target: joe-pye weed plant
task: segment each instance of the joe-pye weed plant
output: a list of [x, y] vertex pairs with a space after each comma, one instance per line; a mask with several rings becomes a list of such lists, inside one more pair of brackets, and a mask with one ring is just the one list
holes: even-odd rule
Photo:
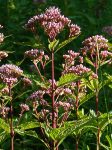
[[[32, 49], [25, 52], [24, 57], [31, 60], [34, 66], [34, 71], [38, 73], [37, 78], [32, 78], [33, 83], [37, 85], [36, 86], [37, 90], [32, 93], [24, 102], [25, 103], [20, 104], [21, 110], [19, 117], [15, 119], [14, 115], [13, 106], [14, 101], [13, 100], [13, 88], [19, 85], [18, 79], [24, 81], [24, 86], [33, 84], [30, 81], [19, 67], [12, 64], [8, 64], [0, 66], [0, 80], [4, 83], [6, 87], [2, 89], [1, 94], [2, 96], [7, 95], [8, 101], [1, 100], [1, 122], [4, 123], [6, 135], [10, 135], [11, 141], [11, 150], [14, 150], [14, 138], [18, 133], [22, 136], [31, 136], [40, 140], [41, 140], [48, 149], [53, 150], [58, 150], [60, 145], [66, 137], [71, 135], [75, 136], [75, 149], [77, 150], [81, 147], [80, 142], [81, 135], [90, 130], [96, 134], [97, 140], [96, 148], [95, 149], [99, 150], [101, 134], [106, 126], [111, 122], [111, 115], [109, 119], [107, 114], [100, 114], [98, 107], [99, 96], [99, 92], [102, 87], [107, 83], [109, 83], [108, 79], [104, 82], [100, 81], [99, 73], [100, 69], [99, 68], [107, 63], [111, 63], [111, 58], [112, 54], [108, 50], [107, 40], [102, 36], [97, 35], [91, 37], [87, 39], [82, 43], [84, 46], [79, 53], [72, 50], [68, 50], [68, 53], [63, 55], [63, 61], [61, 69], [61, 75], [58, 81], [56, 81], [57, 78], [55, 73], [55, 69], [57, 65], [55, 62], [55, 56], [57, 52], [67, 44], [73, 41], [81, 32], [80, 28], [77, 24], [72, 24], [70, 19], [62, 15], [59, 9], [54, 7], [48, 7], [43, 14], [37, 15], [31, 18], [25, 26], [29, 30], [33, 33], [35, 37], [39, 39], [38, 30], [37, 26], [41, 26], [42, 29], [44, 29], [45, 33], [48, 37], [48, 48], [42, 50], [38, 49]], [[96, 115], [93, 116], [80, 111], [79, 107], [83, 108], [83, 104], [95, 96], [96, 98]], [[21, 122], [21, 119], [25, 111], [28, 111], [29, 109], [33, 116], [31, 121], [27, 122]], [[62, 30], [69, 32], [68, 39], [62, 42], [58, 39], [58, 35], [60, 34]], [[49, 70], [50, 76], [50, 80], [46, 75], [46, 66], [51, 65], [51, 70]], [[90, 68], [84, 66], [85, 61], [89, 63]], [[0, 41], [4, 41], [2, 39], [3, 35], [1, 33], [1, 37]], [[2, 57], [2, 53], [0, 53], [0, 58]], [[36, 127], [39, 131], [37, 133]], [[10, 107], [5, 107], [8, 105]]]

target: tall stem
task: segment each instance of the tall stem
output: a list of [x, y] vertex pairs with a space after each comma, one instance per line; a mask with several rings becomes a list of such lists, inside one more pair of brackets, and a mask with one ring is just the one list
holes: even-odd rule
[[[75, 106], [76, 104], [76, 119], [78, 119], [78, 111], [79, 99], [79, 91], [80, 81], [77, 81], [77, 90], [76, 101]], [[76, 136], [76, 150], [78, 150], [78, 144], [79, 146], [78, 138]]]
[[52, 52], [52, 127], [55, 128], [56, 128], [55, 117], [54, 107], [55, 101], [54, 88], [54, 52]]
[[80, 81], [77, 81], [77, 89], [76, 102], [75, 104], [76, 108], [76, 117], [78, 120], [78, 110], [79, 100], [78, 96], [79, 98], [79, 89]]
[[11, 143], [11, 150], [14, 150], [14, 135], [13, 122], [13, 111], [12, 98], [11, 91], [11, 87], [9, 85], [9, 97], [11, 98], [10, 103], [10, 129]]
[[[55, 89], [54, 85], [55, 87], [54, 82], [54, 78], [55, 80], [54, 75], [54, 53], [52, 50], [52, 96], [51, 94], [52, 102], [52, 128], [56, 128], [56, 124], [55, 115], [55, 107], [54, 109], [55, 102], [55, 98], [54, 89]], [[53, 141], [52, 144], [52, 150], [56, 149], [55, 148], [55, 141]], [[56, 150], [58, 150], [58, 146], [57, 145]]]
[[[98, 77], [98, 75], [99, 61], [99, 51], [97, 46], [96, 57], [95, 68], [96, 66], [95, 72]], [[98, 118], [98, 104], [99, 100], [98, 95], [99, 97], [99, 91], [98, 86], [97, 84], [96, 93], [96, 110], [97, 120]], [[99, 150], [100, 144], [100, 129], [98, 125], [97, 138], [97, 150]]]

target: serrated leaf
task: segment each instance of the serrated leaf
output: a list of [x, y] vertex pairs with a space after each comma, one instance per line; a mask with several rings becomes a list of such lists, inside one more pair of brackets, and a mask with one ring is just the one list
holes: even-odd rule
[[2, 144], [8, 137], [9, 139], [10, 134], [6, 134], [8, 133], [4, 131], [0, 133], [0, 144]]
[[48, 47], [50, 51], [55, 51], [55, 49], [57, 46], [59, 42], [59, 40], [56, 40], [55, 38], [55, 40], [51, 42], [49, 40], [49, 44]]
[[26, 130], [36, 128], [40, 126], [39, 122], [35, 122], [31, 121], [30, 122], [26, 122], [19, 125], [18, 128], [23, 131]]
[[93, 92], [91, 93], [87, 94], [83, 97], [80, 99], [79, 107], [80, 106], [84, 103], [91, 99], [91, 98], [95, 96], [95, 92]]
[[27, 131], [16, 129], [15, 128], [15, 132], [21, 135], [22, 136], [26, 136], [24, 135], [29, 136], [30, 136], [35, 138], [39, 140], [49, 149], [49, 145], [41, 138], [39, 137], [35, 131], [29, 130], [31, 131]]
[[67, 73], [69, 74], [66, 74], [60, 77], [58, 83], [57, 82], [58, 86], [62, 86], [72, 82], [74, 81], [78, 81], [80, 78], [80, 77], [72, 73]]
[[107, 139], [110, 146], [110, 149], [112, 150], [112, 141], [108, 135], [106, 135], [106, 139]]
[[92, 66], [94, 67], [94, 65], [91, 60], [87, 57], [85, 57], [85, 62], [86, 62]]
[[39, 86], [43, 88], [47, 88], [49, 84], [46, 82], [46, 83], [38, 80], [34, 80], [34, 82], [35, 82], [37, 86]]
[[73, 41], [73, 40], [77, 38], [78, 37], [73, 37], [71, 38], [70, 38], [64, 41], [57, 46], [57, 51], [56, 49], [55, 53], [65, 46], [69, 43]]

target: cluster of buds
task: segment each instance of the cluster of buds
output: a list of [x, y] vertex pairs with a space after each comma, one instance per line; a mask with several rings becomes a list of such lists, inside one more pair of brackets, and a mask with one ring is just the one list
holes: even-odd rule
[[25, 57], [27, 57], [31, 59], [31, 60], [35, 60], [38, 61], [42, 60], [42, 59], [44, 55], [44, 51], [43, 50], [33, 49], [25, 52]]
[[76, 63], [79, 62], [79, 63], [83, 63], [83, 57], [78, 55], [80, 55], [80, 53], [75, 52], [71, 50], [69, 50], [67, 55], [63, 55], [63, 57], [65, 60], [65, 64], [62, 65], [64, 70], [63, 73], [63, 74], [66, 73], [67, 73], [67, 72], [70, 68], [72, 66]]
[[107, 26], [103, 28], [102, 31], [106, 33], [111, 36], [112, 36], [112, 26]]
[[4, 107], [4, 106], [0, 108], [0, 114], [1, 114], [3, 118], [6, 118], [10, 110], [10, 108], [8, 107]]
[[21, 112], [21, 116], [24, 112], [29, 111], [29, 106], [26, 104], [20, 104]]
[[6, 52], [2, 51], [0, 51], [0, 60], [1, 60], [7, 57], [8, 55]]
[[0, 68], [0, 79], [9, 86], [11, 86], [15, 83], [17, 82], [17, 78], [21, 76], [23, 73], [23, 71], [18, 67], [12, 64], [5, 64], [7, 65], [2, 65]]
[[72, 25], [69, 25], [70, 31], [69, 37], [71, 37], [78, 36], [81, 32], [81, 30], [79, 26], [74, 24], [70, 24]]
[[63, 107], [64, 110], [67, 111], [73, 108], [73, 105], [68, 102], [65, 102], [59, 101], [57, 104], [58, 107]]
[[32, 93], [27, 99], [28, 100], [35, 100], [33, 101], [38, 100], [42, 100], [43, 98], [44, 93], [45, 95], [45, 91], [39, 90], [37, 91]]
[[[97, 36], [93, 36], [87, 39], [81, 43], [85, 46], [82, 48], [81, 47], [82, 54], [86, 56], [90, 56], [89, 57], [94, 66], [96, 67], [96, 64], [98, 68], [100, 64], [101, 65], [108, 63], [111, 63], [112, 61], [112, 53], [108, 51], [108, 40], [106, 39], [102, 36], [96, 35]], [[97, 58], [99, 62], [100, 63], [94, 64], [94, 63], [96, 59], [97, 56]]]
[[71, 21], [72, 20], [70, 20], [66, 17], [63, 15], [61, 15], [61, 13], [59, 9], [54, 7], [50, 7], [47, 9], [46, 10], [44, 14], [42, 14], [35, 16], [29, 20], [27, 24], [26, 23], [26, 27], [32, 29], [30, 30], [35, 30], [34, 24], [36, 23], [34, 22], [39, 22], [40, 24], [44, 29], [44, 30], [49, 37], [50, 41], [53, 41], [59, 33], [63, 30], [65, 26], [68, 26], [70, 30], [69, 38], [70, 37], [72, 37], [78, 35], [80, 32], [80, 28], [76, 25], [70, 25]]
[[92, 70], [86, 67], [81, 64], [80, 65], [72, 66], [68, 71], [68, 73], [73, 73], [77, 75], [85, 75], [83, 74], [88, 73]]
[[44, 66], [45, 68], [46, 63], [49, 59], [48, 55], [45, 55], [43, 50], [33, 49], [25, 52], [25, 57], [27, 57], [31, 59], [34, 63], [36, 63], [40, 62], [44, 70]]
[[91, 56], [95, 56], [97, 52], [98, 51], [103, 50], [107, 50], [108, 48], [108, 43], [107, 45], [108, 40], [104, 38], [104, 37], [100, 35], [98, 35], [90, 37], [86, 39], [81, 43], [84, 45], [83, 49], [82, 47], [81, 50], [84, 56], [85, 55], [88, 53], [90, 53]]

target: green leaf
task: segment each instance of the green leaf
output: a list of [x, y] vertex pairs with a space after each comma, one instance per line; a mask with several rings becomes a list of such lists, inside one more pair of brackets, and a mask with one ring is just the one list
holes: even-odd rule
[[39, 137], [35, 131], [29, 130], [31, 131], [27, 131], [16, 129], [15, 128], [15, 132], [21, 135], [22, 136], [26, 136], [24, 135], [29, 136], [30, 136], [35, 138], [39, 140], [49, 149], [49, 145], [41, 138]]
[[85, 57], [85, 62], [86, 62], [92, 66], [94, 67], [94, 65], [91, 60], [87, 57]]
[[100, 145], [107, 150], [110, 150], [110, 148], [102, 143], [100, 141]]
[[7, 124], [1, 117], [0, 120], [0, 128], [7, 132], [8, 133], [10, 133], [10, 129], [9, 124]]
[[8, 133], [4, 131], [0, 133], [0, 144], [2, 144], [8, 137], [9, 139], [10, 134], [8, 134]]
[[72, 82], [75, 81], [79, 80], [80, 78], [80, 77], [72, 73], [68, 73], [68, 74], [63, 75], [59, 78], [58, 85], [58, 86], [62, 86]]
[[48, 47], [50, 51], [54, 51], [57, 46], [59, 42], [59, 40], [56, 40], [55, 38], [55, 40], [51, 42], [49, 40], [49, 44]]
[[31, 129], [35, 128], [40, 127], [40, 123], [39, 122], [35, 122], [31, 121], [30, 122], [26, 122], [19, 125], [18, 128], [19, 129], [22, 131], [29, 129]]
[[95, 92], [92, 92], [88, 94], [81, 98], [80, 101], [79, 106], [80, 106], [84, 103], [91, 99], [91, 98], [95, 96]]
[[106, 136], [107, 141], [108, 140], [110, 147], [111, 150], [112, 150], [112, 139], [110, 139], [110, 138], [107, 134]]
[[73, 40], [77, 38], [77, 36], [75, 37], [73, 37], [66, 40], [61, 43], [57, 46], [57, 51], [56, 49], [55, 53], [65, 46], [69, 43], [73, 41]]
[[40, 81], [38, 80], [34, 80], [34, 82], [35, 82], [37, 86], [44, 88], [48, 88], [49, 83]]

